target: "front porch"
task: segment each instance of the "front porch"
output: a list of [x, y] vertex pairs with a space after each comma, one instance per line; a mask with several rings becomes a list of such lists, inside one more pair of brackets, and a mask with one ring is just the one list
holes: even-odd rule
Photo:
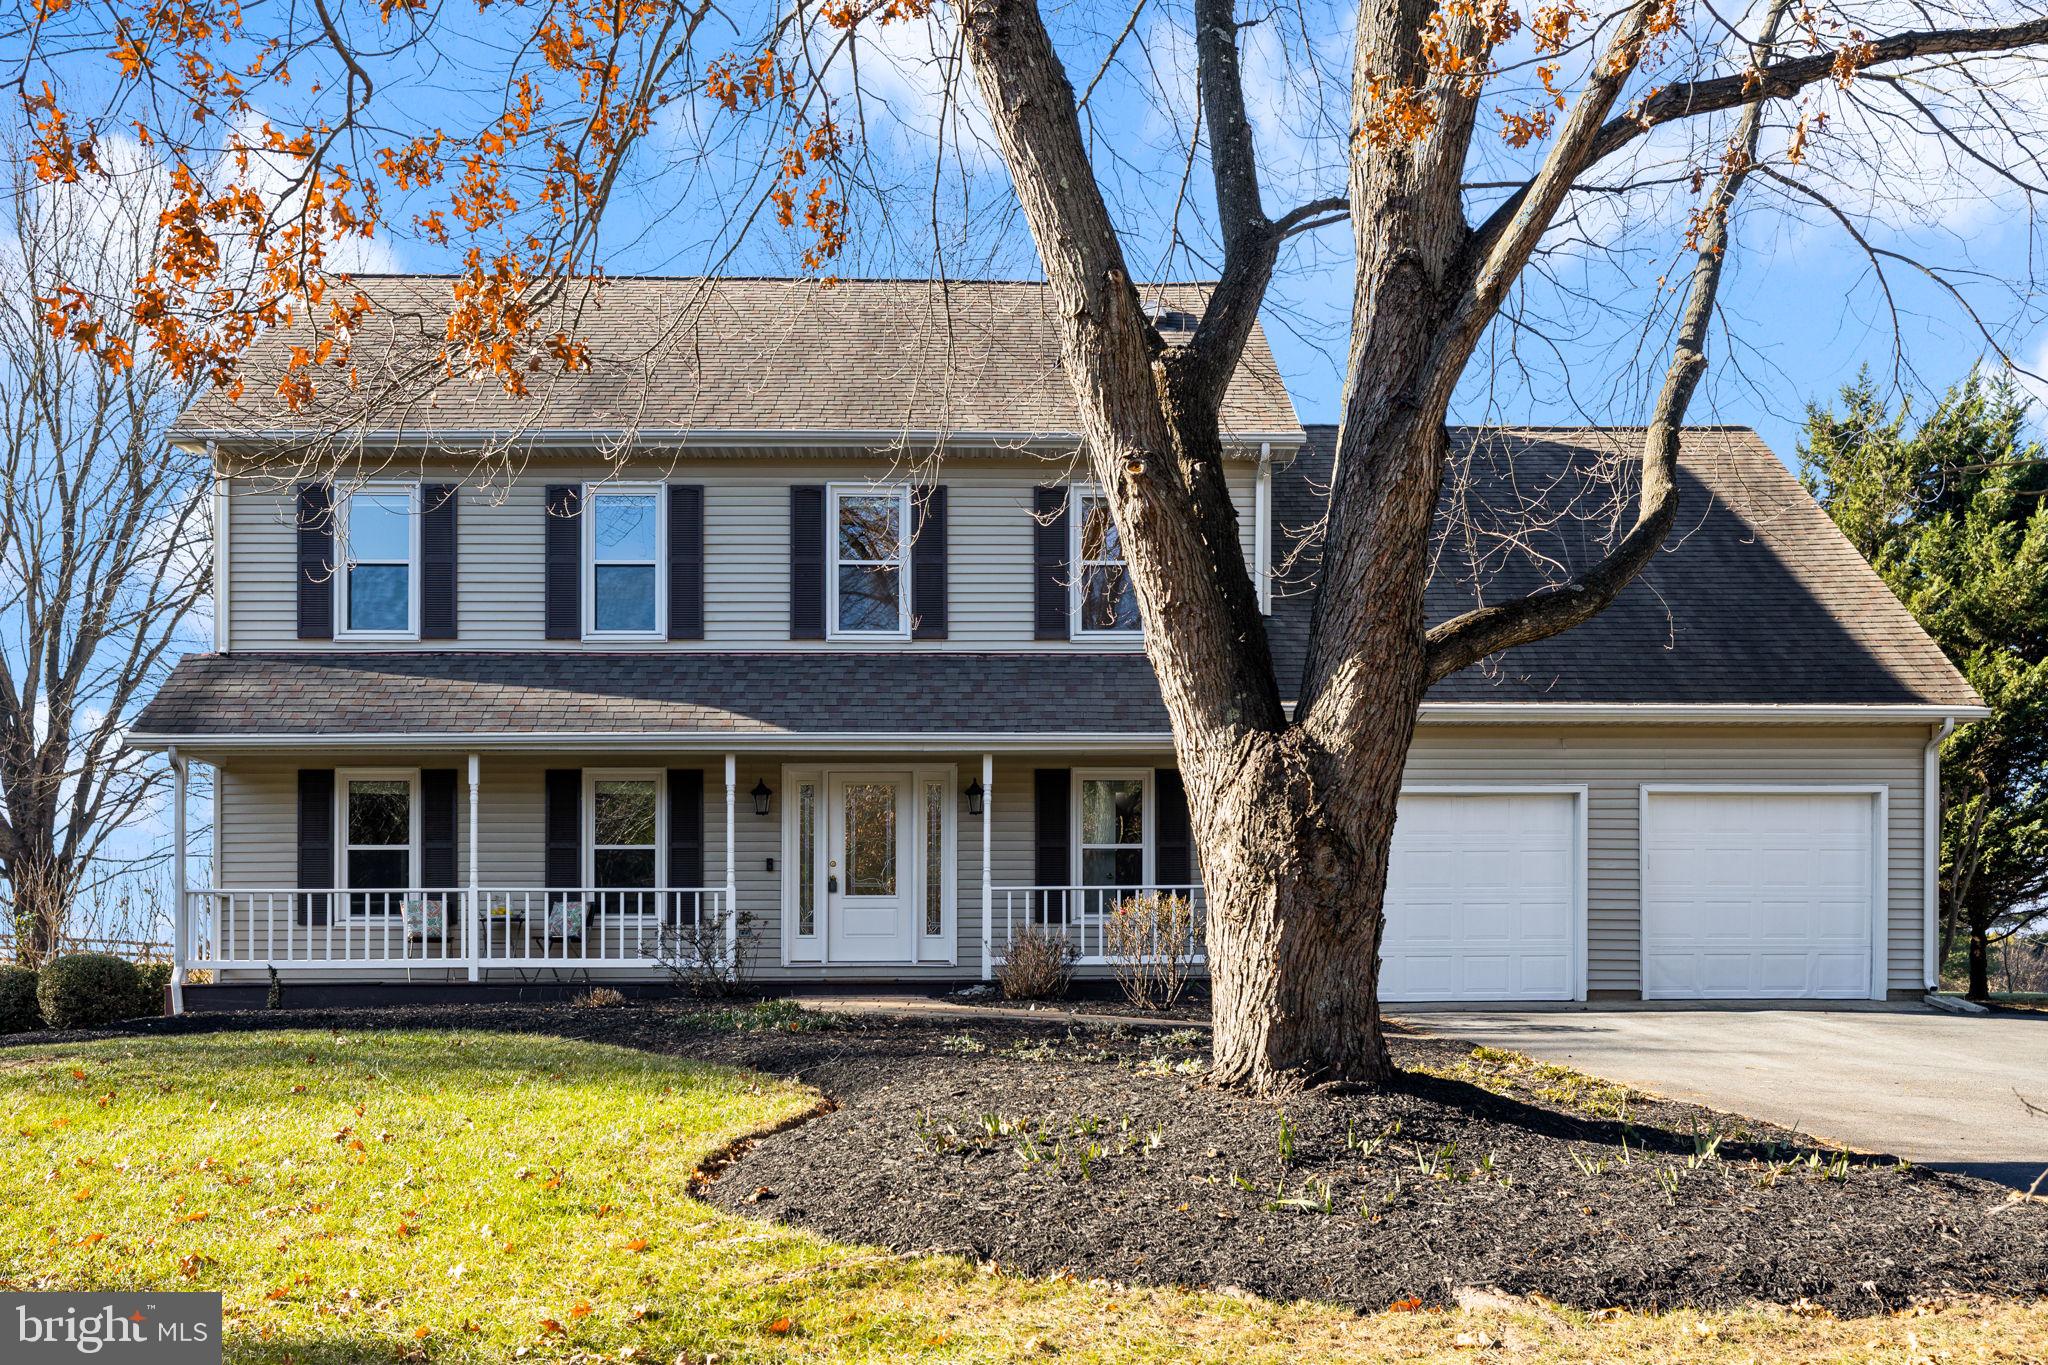
[[1067, 939], [1084, 974], [1107, 974], [1118, 961], [1117, 912], [1154, 898], [1183, 898], [1188, 933], [1199, 940], [1203, 900], [1179, 826], [1177, 782], [1156, 753], [840, 752], [694, 752], [669, 748], [370, 753], [315, 744], [259, 754], [174, 754], [174, 836], [183, 848], [192, 764], [205, 761], [215, 774], [215, 868], [189, 884], [179, 861], [174, 938], [177, 989], [196, 970], [227, 986], [266, 981], [539, 986], [587, 981], [666, 982], [708, 971], [736, 972], [762, 984], [884, 980], [929, 984], [990, 979], [1019, 934], [1034, 930]]

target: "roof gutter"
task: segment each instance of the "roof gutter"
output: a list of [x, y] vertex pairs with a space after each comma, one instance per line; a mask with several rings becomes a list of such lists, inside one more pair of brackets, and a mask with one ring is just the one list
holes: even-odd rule
[[[130, 732], [125, 743], [136, 750], [161, 750], [177, 744], [194, 750], [245, 750], [301, 747], [346, 748], [405, 747], [443, 749], [485, 746], [494, 750], [630, 750], [654, 748], [729, 750], [894, 751], [898, 752], [1043, 751], [1080, 747], [1105, 752], [1144, 752], [1173, 747], [1171, 731], [1103, 732], [833, 732], [692, 730], [631, 732], [548, 731], [522, 732], [354, 732], [330, 735], [297, 733], [194, 733]], [[1915, 705], [1682, 706], [1551, 703], [1424, 703], [1420, 718], [1427, 723], [1464, 724], [1801, 724], [1953, 723], [1986, 715], [1988, 709]]]
[[[580, 449], [626, 439], [641, 447], [784, 447], [867, 448], [907, 445], [985, 445], [1070, 452], [1085, 439], [1077, 433], [974, 429], [855, 429], [657, 428], [431, 429], [380, 428], [360, 431], [307, 428], [240, 429], [192, 427], [174, 430], [171, 440], [182, 448], [200, 449], [207, 441], [226, 446], [288, 444], [332, 437], [360, 447], [385, 448], [414, 445], [463, 446], [508, 442], [524, 449]], [[1305, 431], [1298, 427], [1269, 432], [1223, 432], [1224, 444], [1255, 456], [1262, 445], [1297, 447], [1306, 441]]]
[[1478, 724], [1582, 723], [1787, 724], [1929, 723], [1978, 719], [1990, 714], [1986, 707], [1912, 703], [1890, 704], [1729, 704], [1516, 702], [1505, 703], [1423, 702], [1419, 712], [1423, 722]]

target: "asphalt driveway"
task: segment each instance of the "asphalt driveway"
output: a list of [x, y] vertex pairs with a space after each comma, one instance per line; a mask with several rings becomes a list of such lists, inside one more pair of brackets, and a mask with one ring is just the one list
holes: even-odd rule
[[1395, 1006], [1388, 1011], [1418, 1031], [1524, 1052], [1662, 1095], [1761, 1118], [1863, 1151], [1895, 1154], [1919, 1164], [1962, 1171], [2026, 1188], [2048, 1168], [2048, 1118], [2028, 1112], [2021, 1097], [2048, 1109], [2048, 1013], [1964, 1018], [1917, 1006], [1832, 1009], [1630, 1006], [1438, 1011]]

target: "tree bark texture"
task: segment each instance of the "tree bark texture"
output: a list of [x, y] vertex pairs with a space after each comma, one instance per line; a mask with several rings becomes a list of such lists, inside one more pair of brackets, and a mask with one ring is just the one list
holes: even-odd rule
[[[1773, 6], [1750, 56], [1758, 76], [1668, 89], [1648, 102], [1660, 119], [1744, 107], [1706, 206], [1668, 373], [1646, 425], [1636, 523], [1601, 560], [1564, 585], [1428, 627], [1424, 613], [1434, 522], [1449, 453], [1445, 418], [1459, 377], [1573, 184], [1603, 156], [1632, 140], [1639, 117], [1615, 109], [1659, 13], [1658, 0], [1636, 0], [1610, 29], [1532, 179], [1476, 230], [1465, 221], [1463, 186], [1484, 83], [1434, 72], [1423, 40], [1436, 0], [1377, 0], [1358, 9], [1347, 201], [1357, 265], [1345, 391], [1307, 660], [1292, 716], [1285, 711], [1224, 481], [1219, 412], [1286, 236], [1331, 208], [1318, 202], [1267, 218], [1241, 84], [1233, 0], [1195, 0], [1196, 60], [1224, 257], [1202, 321], [1186, 346], [1168, 345], [1147, 319], [1093, 171], [1070, 84], [1034, 0], [961, 0], [964, 48], [1045, 270], [1089, 463], [1110, 504], [1146, 626], [1145, 643], [1173, 729], [1206, 888], [1216, 1079], [1265, 1090], [1305, 1081], [1377, 1082], [1389, 1073], [1376, 998], [1384, 896], [1399, 789], [1420, 705], [1431, 682], [1492, 654], [1563, 631], [1597, 613], [1651, 560], [1675, 517], [1678, 434], [1700, 375], [1727, 238], [1726, 215], [1756, 153], [1761, 105], [1826, 77], [1827, 65], [1770, 62], [1785, 0]], [[1393, 138], [1365, 137], [1391, 87], [1425, 91], [1431, 118]], [[1478, 20], [1448, 20], [1469, 71], [1490, 58]], [[1931, 34], [1894, 46], [1901, 55], [1959, 49], [1956, 34]]]

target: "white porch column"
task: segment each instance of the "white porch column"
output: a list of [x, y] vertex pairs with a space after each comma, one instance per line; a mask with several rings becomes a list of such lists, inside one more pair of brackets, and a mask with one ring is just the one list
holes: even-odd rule
[[993, 891], [992, 860], [993, 755], [985, 752], [982, 757], [981, 903], [982, 911], [981, 936], [981, 977], [985, 982], [993, 977], [992, 951], [993, 938], [992, 923]]
[[187, 879], [186, 817], [188, 764], [172, 745], [167, 752], [173, 773], [173, 803], [172, 825], [173, 855], [172, 962], [170, 985], [172, 1014], [182, 1014], [184, 1009], [183, 992], [186, 962], [189, 956], [189, 913]]
[[724, 757], [725, 800], [724, 851], [726, 917], [726, 936], [729, 955], [736, 966], [739, 943], [738, 937], [735, 818], [736, 806], [736, 755], [728, 752]]
[[464, 940], [468, 962], [468, 979], [472, 982], [480, 981], [480, 961], [483, 947], [478, 936], [482, 921], [480, 905], [479, 872], [479, 789], [480, 761], [477, 752], [467, 754], [468, 811], [468, 892], [465, 898], [465, 923]]

